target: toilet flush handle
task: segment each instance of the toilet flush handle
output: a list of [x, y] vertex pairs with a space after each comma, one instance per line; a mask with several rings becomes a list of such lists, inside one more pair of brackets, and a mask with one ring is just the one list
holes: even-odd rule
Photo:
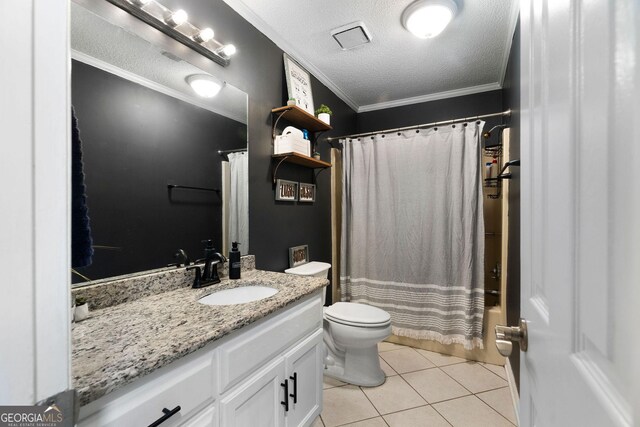
[[527, 324], [524, 319], [520, 319], [520, 325], [512, 327], [500, 325], [495, 325], [496, 347], [501, 355], [507, 357], [511, 354], [513, 346], [513, 342], [518, 342], [520, 346], [521, 351], [526, 352], [528, 347], [528, 341]]

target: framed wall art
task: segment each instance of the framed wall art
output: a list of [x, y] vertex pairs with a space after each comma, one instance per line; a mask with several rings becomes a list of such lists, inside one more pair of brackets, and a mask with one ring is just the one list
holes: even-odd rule
[[293, 181], [278, 179], [276, 185], [275, 201], [296, 201], [298, 196], [298, 183]]
[[302, 245], [298, 246], [289, 248], [289, 267], [292, 268], [304, 264], [308, 262], [308, 245]]
[[300, 183], [299, 186], [299, 193], [298, 202], [304, 202], [313, 203], [315, 200], [316, 187], [314, 184]]
[[289, 98], [294, 98], [298, 106], [310, 114], [314, 116], [314, 108], [310, 76], [308, 72], [284, 52], [284, 60], [286, 79]]

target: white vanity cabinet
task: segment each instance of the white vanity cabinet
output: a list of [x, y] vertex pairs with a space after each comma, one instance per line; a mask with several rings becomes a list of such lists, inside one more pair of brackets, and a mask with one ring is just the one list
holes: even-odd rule
[[162, 427], [186, 426], [193, 427], [277, 427], [309, 426], [322, 410], [322, 359], [323, 355], [322, 302], [319, 291], [311, 296], [282, 309], [221, 339], [81, 408], [79, 427], [106, 426], [148, 426], [163, 416], [163, 409], [169, 411], [180, 406], [180, 410], [158, 425]]

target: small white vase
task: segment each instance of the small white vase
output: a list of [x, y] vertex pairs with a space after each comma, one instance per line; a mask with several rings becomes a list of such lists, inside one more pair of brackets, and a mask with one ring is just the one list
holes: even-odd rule
[[86, 303], [75, 307], [74, 318], [76, 322], [78, 322], [84, 320], [88, 317], [89, 312], [88, 303]]
[[327, 113], [321, 113], [319, 114], [318, 115], [318, 119], [324, 122], [328, 125], [330, 125], [330, 118], [331, 116]]
[[287, 106], [296, 106], [296, 100], [288, 100], [287, 102]]

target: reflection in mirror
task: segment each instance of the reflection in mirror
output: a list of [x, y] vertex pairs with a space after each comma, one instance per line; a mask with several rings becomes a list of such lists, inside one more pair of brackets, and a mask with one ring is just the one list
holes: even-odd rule
[[[180, 57], [179, 44], [153, 29], [144, 28], [144, 38], [137, 29], [141, 23], [103, 0], [79, 0], [71, 3], [72, 101], [81, 143], [86, 199], [90, 223], [93, 253], [91, 265], [73, 269], [72, 282], [79, 285], [89, 281], [161, 268], [175, 262], [174, 254], [182, 248], [193, 261], [202, 257], [202, 239], [212, 239], [217, 249], [226, 252], [232, 241], [240, 241], [243, 255], [249, 251], [248, 216], [247, 94], [211, 74], [211, 67], [205, 71]], [[207, 80], [221, 86], [215, 97], [199, 97], [189, 83], [193, 75], [207, 75]]]

